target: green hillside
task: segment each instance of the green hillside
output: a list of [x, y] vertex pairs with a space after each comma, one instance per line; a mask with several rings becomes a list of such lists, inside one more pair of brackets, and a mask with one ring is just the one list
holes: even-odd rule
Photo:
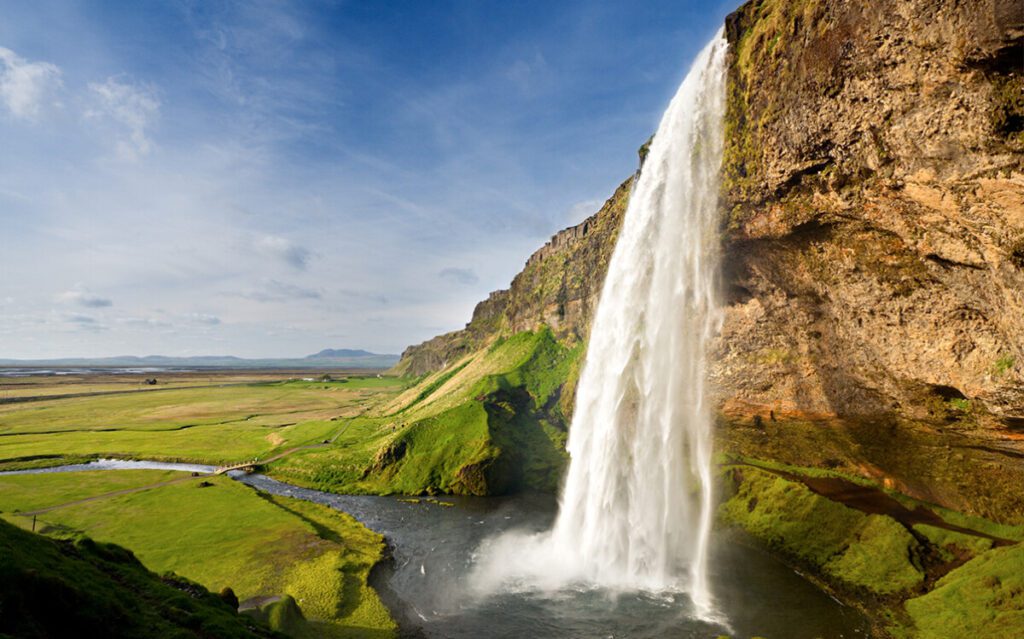
[[74, 542], [57, 541], [19, 529], [0, 520], [0, 635], [24, 638], [64, 637], [143, 638], [160, 637], [187, 638], [191, 637], [244, 639], [281, 636], [235, 611], [231, 605], [199, 585], [170, 573], [159, 576], [147, 570], [130, 551], [116, 545], [99, 543], [84, 537]]
[[332, 446], [295, 455], [271, 466], [272, 474], [284, 480], [331, 491], [370, 493], [445, 493], [483, 495], [502, 494], [524, 489], [554, 490], [565, 462], [564, 448], [571, 395], [562, 391], [575, 377], [583, 345], [567, 346], [545, 328], [497, 339], [439, 371], [426, 375], [369, 416], [351, 421]]

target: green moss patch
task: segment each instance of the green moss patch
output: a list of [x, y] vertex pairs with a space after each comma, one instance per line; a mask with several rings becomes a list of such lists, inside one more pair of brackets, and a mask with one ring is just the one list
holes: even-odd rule
[[742, 527], [784, 555], [826, 576], [840, 587], [880, 595], [887, 595], [911, 589], [923, 582], [925, 575], [918, 558], [921, 549], [916, 539], [903, 527], [888, 517], [863, 513], [817, 495], [801, 484], [750, 467], [730, 472], [738, 480], [737, 491], [720, 508], [720, 516], [725, 521]]
[[989, 551], [951, 572], [937, 582], [931, 592], [906, 602], [905, 609], [911, 618], [918, 636], [930, 639], [960, 639], [966, 637], [984, 637], [988, 639], [1015, 639], [1024, 636], [1024, 547], [1019, 545]]
[[925, 524], [918, 524], [913, 527], [914, 531], [928, 540], [930, 544], [936, 548], [942, 561], [953, 562], [964, 558], [977, 556], [993, 547], [993, 540], [983, 537], [965, 534]]

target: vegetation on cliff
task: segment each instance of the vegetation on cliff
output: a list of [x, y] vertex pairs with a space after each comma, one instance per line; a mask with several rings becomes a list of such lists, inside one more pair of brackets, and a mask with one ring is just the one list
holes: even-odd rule
[[[837, 473], [758, 462], [754, 460], [726, 467], [725, 480], [729, 492], [718, 513], [723, 523], [740, 526], [792, 563], [806, 571], [836, 595], [865, 609], [878, 622], [880, 632], [896, 637], [940, 639], [978, 635], [1014, 638], [1024, 633], [1024, 586], [1020, 574], [1024, 527], [1009, 527], [940, 510], [893, 492], [888, 494], [876, 489], [823, 491], [815, 478], [859, 481]], [[930, 524], [914, 523], [915, 519], [929, 519]]]
[[735, 468], [732, 473], [737, 485], [736, 493], [720, 507], [720, 516], [724, 522], [740, 525], [779, 552], [821, 572], [834, 582], [848, 588], [883, 595], [903, 592], [915, 587], [925, 579], [920, 557], [922, 550], [917, 540], [906, 530], [890, 518], [861, 512], [815, 494], [803, 485], [754, 468]]
[[523, 332], [495, 340], [439, 371], [425, 376], [372, 415], [353, 421], [331, 447], [293, 456], [271, 466], [275, 476], [307, 486], [339, 492], [426, 494], [447, 493], [477, 495], [503, 494], [525, 489], [554, 491], [565, 461], [564, 444], [566, 435], [569, 394], [562, 391], [583, 351], [580, 342], [571, 348], [557, 339], [548, 328], [532, 332]]

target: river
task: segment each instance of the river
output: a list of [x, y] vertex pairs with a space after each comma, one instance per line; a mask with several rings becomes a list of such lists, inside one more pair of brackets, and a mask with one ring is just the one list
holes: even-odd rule
[[[387, 538], [394, 557], [374, 571], [372, 581], [402, 627], [402, 636], [435, 639], [491, 638], [568, 639], [652, 639], [656, 638], [709, 639], [722, 634], [743, 639], [756, 636], [768, 639], [841, 639], [869, 637], [869, 624], [862, 614], [837, 602], [736, 531], [717, 531], [711, 548], [710, 577], [717, 609], [729, 620], [728, 628], [693, 619], [689, 598], [681, 594], [614, 593], [600, 589], [567, 587], [555, 592], [524, 589], [482, 595], [473, 591], [467, 578], [474, 566], [474, 552], [486, 538], [513, 529], [540, 531], [549, 529], [558, 509], [555, 498], [549, 495], [480, 498], [446, 497], [438, 501], [451, 505], [392, 497], [340, 495], [291, 486], [260, 474], [233, 473], [231, 477], [256, 489], [323, 504], [348, 513]], [[79, 470], [146, 468], [206, 472], [210, 467], [152, 462], [103, 460], [89, 464], [17, 472], [68, 472]]]

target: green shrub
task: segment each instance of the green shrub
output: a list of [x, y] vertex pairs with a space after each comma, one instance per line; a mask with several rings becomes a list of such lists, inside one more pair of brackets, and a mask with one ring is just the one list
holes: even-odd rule
[[954, 410], [966, 413], [970, 412], [972, 408], [972, 404], [970, 400], [965, 398], [951, 398], [946, 401], [948, 407]]
[[1014, 367], [1015, 363], [1015, 357], [1008, 355], [1003, 355], [997, 359], [993, 367], [993, 374], [998, 377], [1004, 375]]

